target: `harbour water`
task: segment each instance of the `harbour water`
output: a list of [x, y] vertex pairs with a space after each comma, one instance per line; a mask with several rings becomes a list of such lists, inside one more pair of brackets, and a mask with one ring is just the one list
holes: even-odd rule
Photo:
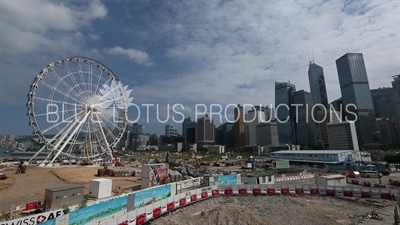
[[5, 151], [8, 151], [4, 149], [0, 149], [0, 159], [7, 158], [11, 157], [11, 155]]

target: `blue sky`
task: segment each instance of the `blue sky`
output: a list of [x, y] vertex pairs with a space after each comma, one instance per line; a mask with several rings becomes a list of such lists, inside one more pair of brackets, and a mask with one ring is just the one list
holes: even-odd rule
[[[11, 134], [28, 134], [32, 133], [26, 113], [26, 97], [29, 87], [37, 73], [50, 63], [69, 56], [84, 56], [98, 60], [110, 68], [120, 79], [124, 85], [128, 85], [137, 104], [149, 103], [160, 104], [162, 117], [167, 115], [167, 104], [181, 103], [185, 106], [184, 115], [194, 117], [195, 104], [216, 104], [243, 103], [268, 105], [274, 103], [274, 81], [290, 81], [299, 89], [309, 90], [307, 73], [308, 67], [307, 53], [313, 49], [315, 62], [325, 68], [329, 102], [340, 96], [335, 60], [347, 52], [362, 52], [364, 56], [371, 88], [390, 86], [391, 76], [400, 73], [400, 3], [396, 1], [328, 1], [324, 0], [306, 1], [171, 1], [30, 1], [6, 0], [0, 2], [0, 133]], [[144, 116], [139, 122], [144, 125], [146, 132], [163, 134], [164, 124], [157, 123], [153, 109], [149, 124]]]

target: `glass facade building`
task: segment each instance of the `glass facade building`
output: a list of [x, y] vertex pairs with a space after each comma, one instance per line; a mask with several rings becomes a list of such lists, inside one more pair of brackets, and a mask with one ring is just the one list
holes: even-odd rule
[[[302, 145], [309, 145], [314, 146], [318, 145], [318, 136], [317, 123], [311, 118], [312, 108], [314, 104], [313, 97], [311, 93], [303, 90], [299, 90], [301, 91], [294, 92], [293, 98], [294, 100], [294, 104], [299, 104], [297, 111], [297, 120], [295, 124], [296, 132], [297, 144]], [[314, 118], [318, 118], [315, 115]]]
[[234, 148], [235, 144], [235, 134], [234, 123], [223, 123], [225, 124], [221, 124], [216, 130], [216, 134], [215, 143], [218, 145], [222, 145], [226, 147], [224, 148], [230, 149]]
[[377, 89], [371, 89], [372, 100], [373, 102], [376, 117], [379, 118], [393, 118], [393, 113], [395, 111], [390, 108], [394, 108], [394, 104], [393, 93], [394, 92], [393, 88], [379, 88]]
[[[344, 110], [348, 107], [347, 111], [351, 111], [357, 115], [356, 128], [359, 145], [361, 146], [368, 143], [375, 142], [374, 137], [377, 131], [376, 117], [367, 75], [366, 68], [364, 62], [363, 55], [360, 53], [348, 53], [336, 60], [337, 69], [341, 91], [343, 106]], [[351, 120], [356, 119], [350, 113], [346, 113], [346, 117]], [[348, 106], [353, 103], [356, 107]]]
[[295, 125], [294, 123], [295, 119], [294, 111], [292, 107], [293, 101], [293, 94], [296, 90], [295, 85], [288, 82], [275, 82], [275, 109], [276, 119], [278, 129], [279, 143], [286, 144], [296, 144], [296, 140]]
[[328, 100], [326, 87], [323, 68], [313, 62], [310, 62], [309, 67], [308, 73], [310, 88], [314, 104], [320, 104], [324, 105], [326, 109], [329, 109], [328, 104]]

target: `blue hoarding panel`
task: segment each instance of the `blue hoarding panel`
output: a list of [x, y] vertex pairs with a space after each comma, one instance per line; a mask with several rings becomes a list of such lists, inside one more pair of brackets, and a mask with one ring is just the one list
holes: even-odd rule
[[135, 193], [134, 196], [134, 207], [137, 208], [143, 207], [147, 205], [149, 205], [155, 202], [171, 197], [171, 185], [167, 184], [169, 185], [164, 185], [149, 189], [146, 189]]
[[119, 212], [123, 211], [127, 209], [127, 195], [116, 199], [114, 199], [94, 205], [90, 206], [71, 212], [69, 218], [69, 225], [82, 225], [87, 224], [93, 221], [99, 220], [105, 217], [110, 216]]
[[237, 174], [228, 174], [230, 175], [225, 175], [214, 177], [214, 182], [221, 183], [219, 184], [226, 185], [236, 185], [238, 183]]

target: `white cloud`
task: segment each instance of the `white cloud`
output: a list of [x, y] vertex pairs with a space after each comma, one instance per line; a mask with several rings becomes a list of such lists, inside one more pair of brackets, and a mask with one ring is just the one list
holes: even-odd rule
[[105, 52], [111, 55], [116, 55], [125, 56], [139, 64], [149, 66], [153, 65], [153, 63], [151, 62], [148, 54], [142, 51], [137, 50], [132, 48], [128, 48], [126, 49], [119, 46], [116, 46], [116, 47], [108, 49], [104, 49]]
[[99, 40], [100, 38], [100, 36], [96, 34], [90, 34], [88, 35], [91, 40]]
[[274, 102], [274, 81], [290, 81], [295, 84], [298, 90], [302, 89], [309, 90], [307, 71], [308, 67], [307, 53], [313, 49], [316, 63], [324, 67], [330, 102], [341, 96], [335, 62], [338, 58], [348, 52], [362, 52], [364, 56], [371, 87], [390, 86], [391, 75], [400, 73], [399, 60], [399, 14], [399, 1], [358, 1], [354, 4], [343, 1], [255, 1], [247, 2], [235, 1], [208, 1], [199, 3], [189, 2], [178, 5], [170, 3], [174, 16], [162, 10], [159, 18], [155, 19], [148, 35], [139, 35], [156, 42], [168, 38], [172, 47], [167, 51], [166, 56], [182, 64], [190, 65], [190, 69], [177, 75], [175, 79], [164, 79], [154, 80], [148, 85], [137, 87], [136, 91], [149, 101], [175, 101], [178, 93], [182, 101], [194, 103], [257, 103], [269, 104]]
[[[183, 103], [188, 110], [187, 115], [193, 115], [195, 103], [218, 103], [222, 104], [235, 103], [269, 104], [274, 102], [274, 81], [291, 81], [299, 89], [309, 90], [307, 71], [308, 67], [307, 52], [310, 56], [313, 48], [316, 63], [324, 67], [329, 101], [341, 97], [335, 60], [347, 52], [363, 52], [371, 88], [390, 85], [391, 75], [400, 74], [400, 32], [399, 27], [400, 5], [399, 1], [348, 1], [344, 0], [282, 1], [183, 1], [180, 5], [168, 0], [155, 4], [145, 1], [130, 3], [122, 1], [118, 4], [131, 4], [109, 19], [103, 20], [95, 30], [92, 23], [108, 16], [108, 9], [100, 1], [82, 2], [76, 5], [72, 2], [52, 1], [0, 1], [0, 51], [2, 55], [0, 85], [0, 103], [23, 105], [19, 99], [25, 100], [26, 92], [36, 73], [51, 61], [70, 55], [87, 55], [104, 62], [115, 71], [125, 85], [134, 86], [135, 100], [141, 103]], [[108, 44], [101, 47], [102, 52], [87, 46], [87, 39], [98, 40], [100, 33]], [[114, 60], [115, 56], [125, 56], [138, 64], [152, 67], [139, 67]], [[144, 76], [129, 77], [123, 75], [133, 70]], [[112, 28], [121, 32], [107, 36]], [[133, 79], [135, 83], [128, 83], [129, 79]], [[101, 45], [103, 40], [94, 43]], [[131, 45], [135, 48], [122, 48]], [[153, 14], [145, 13], [149, 9]], [[118, 18], [125, 14], [125, 19]]]
[[[71, 55], [87, 55], [98, 56], [98, 51], [95, 49], [89, 49], [85, 48], [85, 32], [91, 29], [91, 23], [97, 19], [103, 19], [107, 14], [107, 9], [103, 4], [96, 0], [87, 3], [76, 5], [67, 5], [67, 3], [50, 1], [0, 1], [0, 35], [1, 43], [0, 52], [2, 56], [0, 63], [0, 68], [2, 68], [2, 82], [0, 82], [0, 102], [10, 104], [22, 104], [18, 101], [14, 101], [14, 96], [26, 97], [26, 92], [36, 73], [40, 71], [47, 64], [57, 59]], [[3, 80], [3, 74], [13, 74], [7, 77], [7, 81]]]
[[78, 30], [85, 26], [89, 26], [92, 20], [104, 18], [107, 14], [107, 10], [104, 5], [97, 1], [90, 2], [87, 6], [83, 5], [78, 8], [72, 6], [68, 7], [61, 2], [39, 1], [0, 1], [1, 15], [1, 21], [0, 19], [2, 46], [8, 46], [0, 51], [17, 54], [21, 53], [25, 54], [34, 51], [49, 50], [55, 52], [62, 50], [68, 51], [79, 49], [78, 43], [84, 36], [75, 36]]

